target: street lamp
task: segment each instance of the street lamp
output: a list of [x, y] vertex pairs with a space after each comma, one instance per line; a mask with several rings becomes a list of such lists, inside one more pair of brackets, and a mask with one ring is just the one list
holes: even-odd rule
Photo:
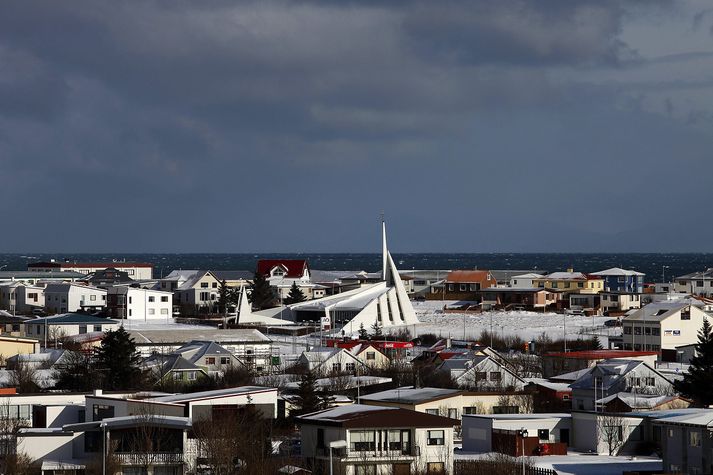
[[518, 432], [519, 436], [521, 437], [522, 445], [522, 454], [521, 452], [522, 460], [522, 474], [525, 475], [525, 439], [528, 435], [528, 431], [524, 428], [521, 428]]
[[330, 475], [333, 475], [333, 449], [347, 448], [347, 441], [345, 440], [335, 440], [337, 441], [333, 441], [329, 442], [329, 447], [330, 469]]

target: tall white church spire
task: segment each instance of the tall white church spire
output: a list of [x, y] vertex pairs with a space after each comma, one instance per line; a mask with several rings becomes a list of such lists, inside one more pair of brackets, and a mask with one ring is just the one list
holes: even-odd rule
[[384, 216], [384, 212], [381, 213], [382, 231], [382, 278], [385, 282], [387, 279], [387, 275], [388, 271], [387, 266], [387, 258], [388, 252], [386, 236], [386, 228]]

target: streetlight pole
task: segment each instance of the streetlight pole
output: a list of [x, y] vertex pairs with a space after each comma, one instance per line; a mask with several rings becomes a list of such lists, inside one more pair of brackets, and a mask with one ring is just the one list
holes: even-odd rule
[[333, 449], [336, 448], [346, 448], [347, 444], [346, 440], [338, 440], [330, 442], [329, 443], [329, 461], [330, 469], [329, 471], [330, 475], [333, 475]]
[[526, 475], [525, 470], [525, 438], [527, 437], [528, 433], [528, 432], [525, 428], [521, 428], [519, 432], [519, 434], [521, 438], [522, 450], [521, 454], [522, 460], [522, 475]]

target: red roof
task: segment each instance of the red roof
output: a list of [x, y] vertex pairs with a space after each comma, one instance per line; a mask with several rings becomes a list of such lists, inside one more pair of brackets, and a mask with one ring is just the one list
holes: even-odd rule
[[627, 358], [658, 355], [658, 353], [654, 351], [637, 351], [615, 350], [588, 350], [589, 351], [557, 352], [547, 353], [543, 356], [550, 357], [558, 357], [589, 360], [607, 359], [620, 358]]
[[48, 267], [53, 268], [73, 268], [77, 267], [98, 268], [113, 268], [122, 267], [120, 268], [131, 267], [154, 268], [153, 264], [136, 262], [39, 262], [37, 263], [31, 263], [26, 266], [29, 268], [44, 268]]
[[467, 283], [480, 283], [489, 281], [488, 276], [490, 272], [486, 270], [480, 270], [470, 271], [460, 270], [458, 271], [452, 271], [448, 274], [446, 278], [446, 282]]
[[257, 265], [257, 272], [266, 276], [270, 274], [271, 270], [278, 266], [282, 266], [286, 271], [285, 277], [290, 278], [299, 278], [303, 275], [305, 268], [308, 268], [307, 260], [302, 259], [259, 259]]

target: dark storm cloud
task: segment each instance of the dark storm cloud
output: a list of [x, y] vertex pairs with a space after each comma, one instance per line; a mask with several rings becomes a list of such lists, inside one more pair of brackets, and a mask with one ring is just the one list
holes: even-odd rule
[[[396, 220], [404, 250], [490, 250], [502, 245], [511, 250], [542, 249], [535, 241], [513, 237], [513, 225], [499, 222], [505, 214], [511, 222], [525, 223], [555, 250], [577, 233], [607, 233], [592, 226], [594, 217], [630, 229], [629, 217], [607, 195], [582, 218], [579, 207], [559, 196], [611, 182], [606, 166], [618, 170], [617, 186], [630, 187], [648, 163], [664, 163], [663, 150], [679, 152], [660, 141], [688, 144], [682, 150], [692, 156], [709, 145], [710, 137], [678, 123], [668, 129], [659, 122], [681, 109], [689, 116], [705, 117], [705, 111], [685, 111], [674, 96], [660, 99], [662, 117], [651, 118], [644, 95], [655, 93], [656, 85], [633, 79], [623, 84], [592, 79], [600, 71], [634, 70], [651, 64], [621, 35], [627, 22], [641, 14], [673, 8], [670, 1], [594, 0], [498, 0], [427, 2], [290, 2], [94, 1], [58, 2], [30, 1], [2, 3], [0, 15], [0, 199], [16, 203], [9, 212], [20, 230], [30, 228], [36, 215], [41, 215], [50, 229], [68, 230], [58, 235], [18, 232], [0, 243], [0, 250], [305, 250], [372, 250], [372, 219], [383, 208]], [[666, 175], [655, 169], [632, 192], [669, 204], [651, 184]], [[521, 208], [535, 195], [540, 205], [559, 203], [560, 213]], [[436, 229], [451, 226], [455, 220], [471, 223], [446, 240]], [[658, 83], [681, 89], [681, 79], [662, 77]], [[655, 214], [643, 211], [644, 226], [654, 226]], [[587, 251], [598, 239], [579, 239]], [[482, 226], [485, 222], [493, 231], [485, 239]], [[422, 229], [424, 216], [430, 217], [431, 228]]]

